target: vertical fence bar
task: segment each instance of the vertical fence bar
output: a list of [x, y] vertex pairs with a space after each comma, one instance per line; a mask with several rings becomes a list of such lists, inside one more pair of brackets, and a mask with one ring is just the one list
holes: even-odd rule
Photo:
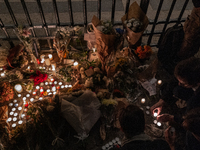
[[155, 28], [159, 15], [162, 7], [163, 3], [164, 0], [160, 0], [160, 1], [156, 14], [153, 24], [150, 34], [149, 38], [148, 39], [147, 45], [150, 45], [151, 43], [151, 42]]
[[144, 13], [145, 13], [146, 15], [147, 11], [149, 4], [149, 0], [141, 0], [140, 2], [140, 6]]
[[40, 15], [42, 20], [43, 26], [45, 30], [46, 36], [49, 36], [48, 28], [46, 23], [43, 11], [42, 6], [40, 0], [37, 0], [37, 3], [39, 10]]
[[100, 21], [101, 19], [101, 0], [98, 0], [98, 10], [97, 15]]
[[88, 26], [87, 25], [87, 7], [86, 0], [83, 0], [83, 8], [84, 22], [84, 27]]
[[170, 8], [166, 21], [161, 34], [157, 45], [159, 46], [163, 36], [163, 32], [164, 33], [169, 22], [169, 20], [171, 16], [173, 10], [176, 2], [176, 0], [173, 0], [173, 1]]
[[127, 0], [126, 3], [125, 15], [127, 13], [128, 13], [130, 2], [130, 0]]
[[74, 24], [73, 15], [72, 11], [72, 7], [71, 0], [68, 0], [68, 7], [69, 11], [70, 21], [71, 26], [75, 25]]
[[112, 0], [112, 10], [111, 19], [111, 23], [114, 24], [114, 20], [115, 12], [115, 8], [116, 0]]
[[35, 31], [34, 31], [32, 22], [28, 11], [24, 0], [21, 0], [21, 3], [24, 10], [25, 16], [26, 14], [27, 21], [30, 27], [32, 27], [32, 29], [31, 29], [33, 37], [35, 37], [36, 36]]
[[183, 6], [179, 16], [178, 19], [177, 23], [179, 23], [180, 22], [184, 12], [186, 8], [189, 1], [190, 0], [186, 0]]
[[0, 20], [0, 26], [2, 30], [3, 30], [5, 34], [7, 39], [10, 39], [8, 41], [12, 49], [14, 46], [14, 45], [12, 41], [11, 42], [10, 37], [6, 30], [6, 29], [1, 19]]
[[4, 0], [5, 3], [7, 7], [11, 17], [13, 21], [15, 26], [18, 27], [18, 24], [14, 14], [8, 1], [9, 0]]
[[60, 26], [60, 21], [57, 7], [56, 0], [53, 0], [53, 4], [54, 10], [56, 21], [57, 26]]

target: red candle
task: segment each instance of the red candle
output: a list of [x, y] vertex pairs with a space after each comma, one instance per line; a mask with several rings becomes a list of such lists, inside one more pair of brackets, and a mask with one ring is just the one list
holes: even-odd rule
[[25, 105], [26, 109], [27, 108], [29, 104], [28, 105], [28, 101]]

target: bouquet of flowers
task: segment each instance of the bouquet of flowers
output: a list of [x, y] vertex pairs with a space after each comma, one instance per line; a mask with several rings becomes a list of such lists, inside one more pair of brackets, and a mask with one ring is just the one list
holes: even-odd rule
[[45, 81], [47, 79], [48, 75], [44, 73], [43, 75], [40, 71], [37, 70], [35, 75], [31, 75], [30, 78], [31, 79], [35, 80], [34, 81], [34, 86], [40, 83]]
[[6, 101], [10, 101], [8, 100], [13, 99], [14, 95], [13, 87], [11, 86], [9, 82], [3, 82], [0, 87], [0, 103], [4, 103]]
[[146, 45], [142, 46], [138, 46], [136, 50], [134, 51], [135, 53], [139, 58], [140, 59], [149, 59], [152, 53], [152, 50], [150, 46]]

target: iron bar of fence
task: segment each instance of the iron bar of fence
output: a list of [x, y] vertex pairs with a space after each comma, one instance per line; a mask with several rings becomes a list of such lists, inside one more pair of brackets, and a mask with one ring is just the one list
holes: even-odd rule
[[161, 41], [163, 37], [163, 35], [165, 31], [168, 24], [170, 18], [176, 2], [176, 0], [173, 0], [173, 1], [170, 8], [168, 15], [166, 19], [166, 21], [161, 34], [158, 42], [158, 46], [159, 46]]
[[1, 19], [0, 20], [0, 26], [1, 28], [4, 32], [6, 36], [6, 38], [10, 39], [10, 37]]
[[86, 0], [83, 0], [83, 8], [84, 22], [84, 27], [88, 26], [87, 25], [87, 5]]
[[101, 0], [98, 0], [98, 9], [97, 16], [99, 19], [100, 21], [101, 19]]
[[140, 2], [140, 6], [144, 13], [145, 13], [146, 15], [147, 11], [149, 4], [149, 0], [141, 0]]
[[42, 8], [41, 1], [39, 0], [37, 0], [37, 4], [39, 9], [39, 11], [42, 21], [43, 26], [45, 30], [46, 36], [49, 36], [48, 28], [45, 20], [44, 13]]
[[9, 0], [4, 0], [5, 3], [9, 12], [15, 26], [16, 27], [18, 27], [18, 24], [14, 14], [11, 7], [9, 2], [7, 1]]
[[186, 8], [189, 1], [190, 0], [186, 0], [183, 6], [179, 16], [178, 19], [177, 23], [178, 22], [179, 23], [181, 19]]
[[60, 26], [60, 21], [58, 12], [56, 0], [52, 0], [53, 4], [54, 11], [55, 15], [56, 21], [57, 26]]
[[130, 2], [130, 0], [127, 0], [126, 3], [125, 15], [127, 13], [128, 13]]
[[70, 25], [73, 26], [74, 26], [74, 22], [73, 18], [72, 7], [71, 0], [68, 0], [68, 7], [70, 20]]
[[150, 45], [153, 35], [155, 29], [158, 19], [160, 13], [163, 3], [164, 0], [160, 0], [160, 1], [156, 14], [153, 24], [151, 31], [151, 33], [148, 39], [147, 45]]
[[112, 0], [112, 10], [111, 19], [111, 23], [114, 24], [114, 22], [115, 10], [116, 0]]
[[[24, 10], [25, 16], [26, 14], [27, 21], [30, 27], [33, 27], [33, 25], [28, 11], [24, 0], [21, 0], [21, 3]], [[34, 29], [35, 28], [31, 28], [32, 35], [35, 37], [36, 35]]]

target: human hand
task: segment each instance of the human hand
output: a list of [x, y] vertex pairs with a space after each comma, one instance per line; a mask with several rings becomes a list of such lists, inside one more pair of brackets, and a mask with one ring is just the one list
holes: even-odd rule
[[150, 111], [153, 116], [155, 112], [156, 113], [157, 113], [158, 116], [162, 110], [162, 106], [164, 105], [164, 100], [160, 99], [157, 103], [152, 106], [151, 105]]
[[174, 116], [169, 114], [161, 114], [163, 115], [159, 115], [157, 118], [158, 121], [163, 122], [173, 121], [174, 120]]
[[198, 0], [192, 0], [194, 7], [197, 7], [195, 8], [200, 7], [200, 1]]
[[171, 149], [174, 149], [176, 135], [175, 130], [173, 131], [172, 129], [174, 128], [170, 126], [165, 130], [164, 134], [166, 142], [168, 143]]

